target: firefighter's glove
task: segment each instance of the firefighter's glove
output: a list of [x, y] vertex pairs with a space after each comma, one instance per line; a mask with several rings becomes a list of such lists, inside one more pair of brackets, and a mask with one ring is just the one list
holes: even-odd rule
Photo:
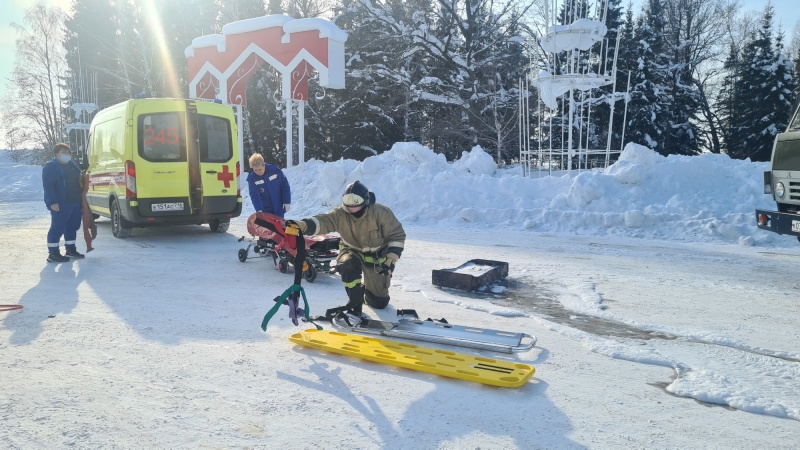
[[391, 276], [393, 271], [395, 270], [395, 264], [400, 257], [394, 253], [388, 253], [385, 258], [384, 262], [380, 268], [379, 273], [383, 275]]
[[393, 253], [388, 253], [385, 258], [385, 260], [384, 264], [388, 266], [394, 267], [395, 263], [399, 260], [399, 256], [397, 254]]
[[391, 265], [381, 264], [379, 269], [378, 272], [379, 274], [391, 277], [392, 273], [395, 268], [394, 264]]
[[307, 227], [306, 222], [302, 221], [287, 220], [285, 223], [285, 234], [297, 236], [301, 232], [305, 233]]

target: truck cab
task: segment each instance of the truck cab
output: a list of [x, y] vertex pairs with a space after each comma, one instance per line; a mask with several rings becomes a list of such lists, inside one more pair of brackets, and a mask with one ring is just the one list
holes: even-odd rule
[[756, 219], [758, 227], [776, 233], [796, 236], [800, 241], [800, 108], [795, 108], [795, 112], [786, 131], [777, 135], [773, 147], [770, 163], [770, 170], [764, 173], [764, 193], [771, 195], [776, 204], [777, 211], [756, 210]]

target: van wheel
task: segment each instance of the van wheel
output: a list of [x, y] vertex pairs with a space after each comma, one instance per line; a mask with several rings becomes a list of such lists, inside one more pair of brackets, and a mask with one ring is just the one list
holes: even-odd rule
[[230, 221], [222, 222], [218, 219], [214, 219], [209, 221], [209, 226], [212, 232], [224, 233], [229, 229]]
[[132, 228], [126, 224], [122, 216], [121, 209], [117, 200], [113, 200], [111, 207], [111, 216], [112, 234], [117, 238], [126, 238], [130, 236], [132, 232]]

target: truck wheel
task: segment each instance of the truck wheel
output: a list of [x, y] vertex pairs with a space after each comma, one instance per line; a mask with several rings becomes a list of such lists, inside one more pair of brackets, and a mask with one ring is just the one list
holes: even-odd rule
[[114, 237], [122, 239], [131, 236], [132, 228], [124, 220], [122, 216], [121, 209], [117, 200], [113, 200], [111, 207], [111, 217], [112, 233]]
[[209, 226], [212, 232], [222, 233], [227, 232], [229, 227], [230, 221], [222, 222], [218, 219], [213, 219], [209, 221]]

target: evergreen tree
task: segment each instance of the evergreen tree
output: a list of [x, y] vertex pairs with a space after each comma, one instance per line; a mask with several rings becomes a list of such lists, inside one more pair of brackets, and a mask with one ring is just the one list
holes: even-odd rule
[[617, 64], [617, 76], [616, 80], [617, 88], [617, 92], [626, 92], [622, 102], [619, 102], [615, 108], [614, 124], [619, 124], [615, 126], [615, 130], [619, 130], [619, 139], [612, 138], [612, 148], [622, 150], [625, 143], [630, 141], [630, 130], [628, 130], [625, 123], [629, 113], [628, 109], [630, 98], [631, 85], [636, 82], [633, 76], [638, 70], [638, 62], [637, 58], [638, 48], [634, 40], [634, 31], [636, 23], [633, 17], [633, 11], [631, 3], [627, 9], [621, 38]]
[[[285, 112], [285, 105], [281, 100], [281, 76], [274, 68], [263, 62], [260, 70], [248, 81], [247, 90], [247, 106], [244, 110], [244, 154], [246, 159], [254, 153], [261, 153], [267, 161], [285, 167], [287, 161], [285, 147], [286, 140], [285, 129], [286, 125]], [[311, 154], [306, 145], [306, 159], [316, 156]], [[306, 133], [308, 133], [310, 126], [305, 126]], [[298, 139], [294, 139], [295, 144]]]
[[360, 0], [344, 1], [336, 19], [337, 25], [348, 32], [349, 38], [345, 50], [347, 91], [329, 91], [323, 100], [310, 102], [311, 112], [309, 119], [320, 142], [326, 143], [324, 148], [316, 149], [321, 158], [328, 154], [335, 158], [341, 157], [359, 159], [388, 150], [394, 142], [406, 140], [421, 140], [413, 109], [417, 100], [410, 92], [415, 80], [422, 78], [425, 65], [422, 55], [413, 49], [413, 18], [424, 14], [429, 5], [423, 1], [406, 2], [393, 0], [374, 5]]
[[798, 45], [795, 49], [795, 53], [793, 58], [792, 59], [793, 68], [793, 72], [796, 76], [800, 75], [800, 45]]
[[771, 96], [776, 105], [774, 120], [775, 128], [773, 132], [778, 133], [784, 132], [787, 128], [793, 116], [798, 84], [793, 62], [785, 52], [783, 41], [784, 36], [781, 31], [776, 38], [776, 52], [777, 58], [775, 72], [775, 76], [776, 84]]
[[294, 18], [313, 18], [322, 16], [326, 8], [325, 1], [321, 0], [287, 0], [285, 7], [288, 15]]
[[[527, 8], [516, 8], [512, 2], [499, 5], [487, 0], [440, 0], [431, 22], [418, 22], [414, 36], [416, 48], [423, 52], [428, 73], [415, 85], [423, 96], [423, 108], [433, 114], [435, 126], [429, 129], [434, 148], [452, 158], [459, 156], [462, 150], [479, 144], [491, 153], [504, 145], [495, 141], [498, 130], [497, 120], [503, 123], [515, 123], [515, 116], [508, 111], [516, 111], [516, 85], [528, 61], [522, 53], [522, 46], [504, 46], [518, 35], [521, 17]], [[497, 92], [514, 92], [512, 102], [504, 101], [510, 97], [497, 96]], [[486, 111], [492, 111], [493, 119], [485, 120]], [[504, 134], [516, 140], [516, 131]], [[501, 67], [504, 76], [498, 77]], [[495, 105], [499, 109], [495, 116]], [[501, 104], [494, 104], [497, 99]]]
[[72, 15], [66, 19], [64, 44], [71, 83], [68, 84], [68, 89], [74, 90], [72, 98], [81, 98], [80, 91], [91, 87], [92, 82], [96, 80], [97, 103], [100, 108], [114, 104], [128, 98], [128, 92], [119, 76], [118, 43], [117, 31], [119, 26], [117, 9], [110, 0], [72, 0]]
[[[420, 141], [452, 158], [474, 145], [482, 145], [487, 151], [508, 148], [508, 141], [516, 141], [516, 83], [527, 60], [516, 40], [520, 13], [509, 4], [503, 5], [496, 11], [490, 10], [488, 1], [440, 1], [433, 9], [424, 1], [400, 1], [370, 2], [359, 0], [345, 3], [344, 13], [337, 18], [337, 24], [351, 33], [348, 42], [348, 91], [347, 106], [332, 120], [341, 124], [332, 133], [342, 133], [355, 124], [359, 127], [356, 142], [343, 136], [341, 143], [353, 153], [382, 151], [399, 139]], [[510, 150], [502, 158], [510, 157]]]
[[669, 154], [666, 137], [670, 130], [671, 85], [669, 46], [666, 40], [666, 22], [661, 0], [649, 0], [641, 18], [637, 22], [634, 40], [637, 44], [637, 61], [639, 70], [635, 72], [631, 87], [626, 140], [646, 145], [663, 155]]
[[266, 5], [266, 15], [274, 15], [281, 14], [285, 11], [281, 0], [267, 0]]
[[735, 43], [731, 43], [727, 58], [723, 66], [725, 74], [716, 106], [723, 142], [723, 148], [730, 155], [735, 155], [743, 153], [744, 135], [746, 128], [745, 118], [742, 110], [744, 105], [741, 101], [739, 90], [742, 86], [739, 80], [741, 76], [741, 67], [740, 52]]
[[[265, 15], [265, 8], [263, 0], [217, 0], [216, 2], [219, 13], [217, 20], [219, 29], [226, 24], [236, 21], [258, 17]], [[270, 4], [274, 3], [271, 0]], [[280, 8], [280, 1], [278, 5]]]
[[668, 1], [670, 19], [666, 25], [669, 53], [668, 81], [669, 85], [668, 94], [670, 96], [668, 114], [668, 127], [664, 135], [664, 149], [669, 154], [693, 155], [700, 153], [700, 134], [697, 122], [697, 114], [700, 108], [701, 97], [693, 78], [697, 63], [698, 35], [694, 22], [695, 16], [698, 12], [698, 3], [685, 0]]
[[[204, 35], [220, 32], [220, 27], [217, 23], [217, 18], [220, 13], [215, 0], [162, 0], [156, 11], [144, 10], [146, 14], [143, 18], [143, 22], [148, 33], [152, 38], [151, 47], [155, 52], [157, 65], [153, 70], [160, 75], [162, 83], [160, 92], [153, 95], [176, 97], [187, 97], [189, 84], [185, 50], [191, 43], [194, 38]], [[239, 0], [234, 4], [243, 4], [245, 0]]]
[[774, 7], [768, 3], [761, 18], [761, 26], [743, 48], [741, 60], [741, 75], [737, 80], [736, 88], [741, 106], [739, 111], [741, 115], [733, 119], [732, 130], [742, 129], [740, 142], [728, 141], [730, 157], [742, 159], [749, 158], [754, 161], [769, 161], [775, 136], [786, 129], [791, 113], [791, 101], [794, 85], [791, 61], [783, 55], [782, 37], [780, 33], [774, 44], [772, 26], [774, 15]]

